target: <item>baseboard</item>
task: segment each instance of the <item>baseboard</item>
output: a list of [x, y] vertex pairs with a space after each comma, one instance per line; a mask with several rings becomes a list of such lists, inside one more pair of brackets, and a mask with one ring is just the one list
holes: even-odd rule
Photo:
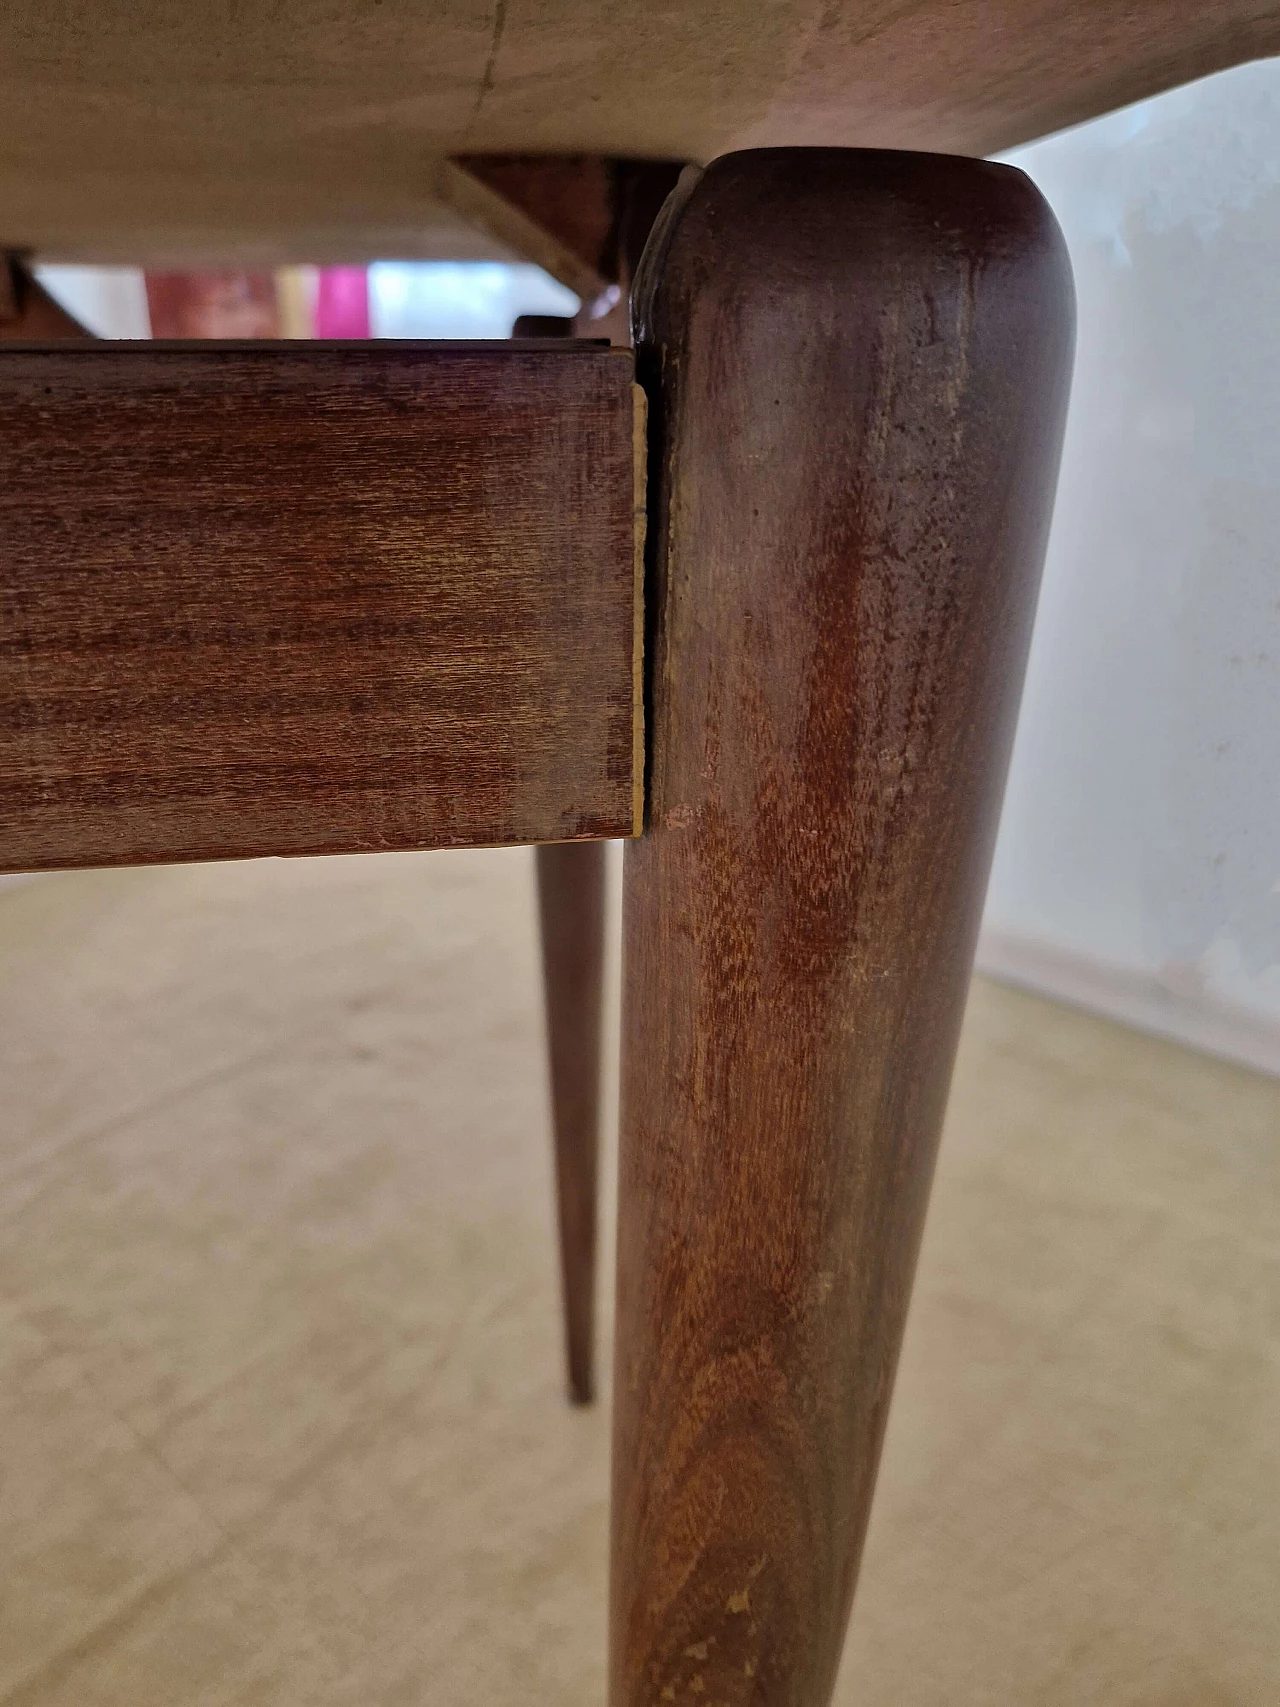
[[[1190, 994], [1171, 989], [1152, 975], [1022, 935], [986, 926], [980, 934], [975, 970], [986, 977], [1101, 1015], [1144, 1032], [1176, 1042], [1272, 1076], [1280, 1077], [1280, 1020], [1201, 991]], [[32, 881], [45, 874], [0, 874], [0, 890]]]
[[1280, 1078], [1280, 1020], [1201, 991], [1191, 995], [1166, 987], [1157, 977], [1010, 932], [985, 927], [980, 936], [975, 969], [987, 977], [1094, 1012], [1121, 1023]]
[[0, 874], [0, 890], [30, 882], [46, 874], [43, 873], [14, 873], [12, 874]]

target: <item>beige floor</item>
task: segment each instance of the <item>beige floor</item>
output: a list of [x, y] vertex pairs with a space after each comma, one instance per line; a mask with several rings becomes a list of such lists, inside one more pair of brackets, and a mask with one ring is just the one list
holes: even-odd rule
[[[486, 852], [52, 878], [0, 894], [0, 1561], [0, 1701], [25, 1707], [413, 1706], [602, 1703], [607, 1419], [562, 1404], [529, 856]], [[868, 1555], [838, 1699], [848, 1707], [988, 1707], [1099, 1703], [1139, 1707], [1272, 1707], [1280, 1698], [1280, 1086], [997, 987], [977, 985], [972, 1000]]]

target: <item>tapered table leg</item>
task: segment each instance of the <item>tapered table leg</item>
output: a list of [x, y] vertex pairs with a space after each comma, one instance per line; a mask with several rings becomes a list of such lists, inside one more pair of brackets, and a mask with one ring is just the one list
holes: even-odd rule
[[[597, 1186], [605, 854], [599, 845], [553, 844], [538, 848], [538, 875], [554, 1129], [563, 1298], [570, 1398], [581, 1404], [594, 1398], [594, 1296], [597, 1237]], [[614, 168], [614, 246], [620, 287], [628, 291], [648, 233], [679, 168], [672, 163], [631, 161]], [[512, 328], [515, 337], [610, 336], [614, 342], [630, 343], [623, 302], [617, 313], [592, 322], [585, 307], [577, 319], [521, 315]]]
[[589, 1403], [594, 1395], [594, 1285], [597, 1237], [597, 1183], [605, 885], [605, 843], [592, 842], [543, 845], [536, 850], [557, 1189], [558, 1221], [569, 1394], [575, 1403]]
[[[574, 1404], [590, 1404], [595, 1397], [595, 1276], [597, 1251], [599, 1103], [606, 855], [603, 843], [541, 844], [536, 852], [557, 1199], [557, 1216], [568, 1393]], [[561, 317], [521, 316], [513, 325], [513, 336], [570, 337], [574, 321]]]
[[622, 1112], [611, 1605], [612, 1707], [667, 1702], [822, 1707], [831, 1691], [852, 1596], [968, 980], [1026, 654], [1061, 442], [1074, 322], [1068, 260], [1053, 218], [1027, 178], [1007, 167], [910, 154], [792, 150], [727, 155], [677, 192], [652, 233], [634, 310], [656, 460], [651, 575], [650, 829], [626, 850]]

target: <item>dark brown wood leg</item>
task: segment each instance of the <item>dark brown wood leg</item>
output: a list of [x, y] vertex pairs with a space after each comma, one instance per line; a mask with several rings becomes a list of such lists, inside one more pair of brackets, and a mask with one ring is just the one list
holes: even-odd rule
[[[543, 844], [536, 852], [557, 1196], [557, 1212], [568, 1392], [573, 1404], [591, 1404], [595, 1395], [595, 1294], [602, 977], [603, 973], [605, 849], [603, 843]], [[522, 316], [513, 324], [513, 337], [571, 337], [575, 323], [570, 318]]]
[[559, 1232], [569, 1395], [575, 1403], [590, 1403], [594, 1396], [594, 1287], [597, 1235], [597, 1184], [605, 882], [605, 843], [547, 844], [536, 850], [555, 1152]]
[[[578, 1404], [594, 1399], [594, 1295], [597, 1236], [597, 1167], [605, 854], [601, 846], [559, 844], [538, 848], [538, 875], [556, 1159], [561, 1263], [570, 1397]], [[609, 165], [613, 201], [608, 245], [614, 251], [612, 268], [626, 291], [653, 223], [680, 169], [672, 163], [613, 162]], [[630, 343], [625, 297], [616, 312], [593, 322], [585, 309], [577, 319], [522, 315], [513, 326], [513, 337], [610, 337], [615, 343]], [[537, 170], [526, 162], [520, 171]]]
[[829, 1699], [852, 1597], [967, 985], [1017, 706], [1055, 480], [1071, 356], [1072, 290], [1064, 246], [1045, 204], [1023, 175], [1004, 167], [924, 155], [795, 150], [725, 156], [675, 195], [653, 233], [637, 285], [637, 340], [654, 432], [649, 833], [626, 849], [619, 1281], [615, 1384], [611, 1693], [613, 1707], [675, 1702], [819, 1707]]

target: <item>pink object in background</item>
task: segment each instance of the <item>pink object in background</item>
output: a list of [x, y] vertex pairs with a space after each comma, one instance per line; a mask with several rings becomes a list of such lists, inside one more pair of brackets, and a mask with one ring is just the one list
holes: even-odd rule
[[318, 268], [318, 282], [315, 308], [315, 336], [324, 339], [368, 339], [370, 331], [367, 270], [363, 267], [336, 266]]
[[281, 333], [276, 280], [271, 272], [205, 269], [185, 272], [145, 272], [145, 284], [152, 337], [159, 339], [248, 339], [280, 337]]

